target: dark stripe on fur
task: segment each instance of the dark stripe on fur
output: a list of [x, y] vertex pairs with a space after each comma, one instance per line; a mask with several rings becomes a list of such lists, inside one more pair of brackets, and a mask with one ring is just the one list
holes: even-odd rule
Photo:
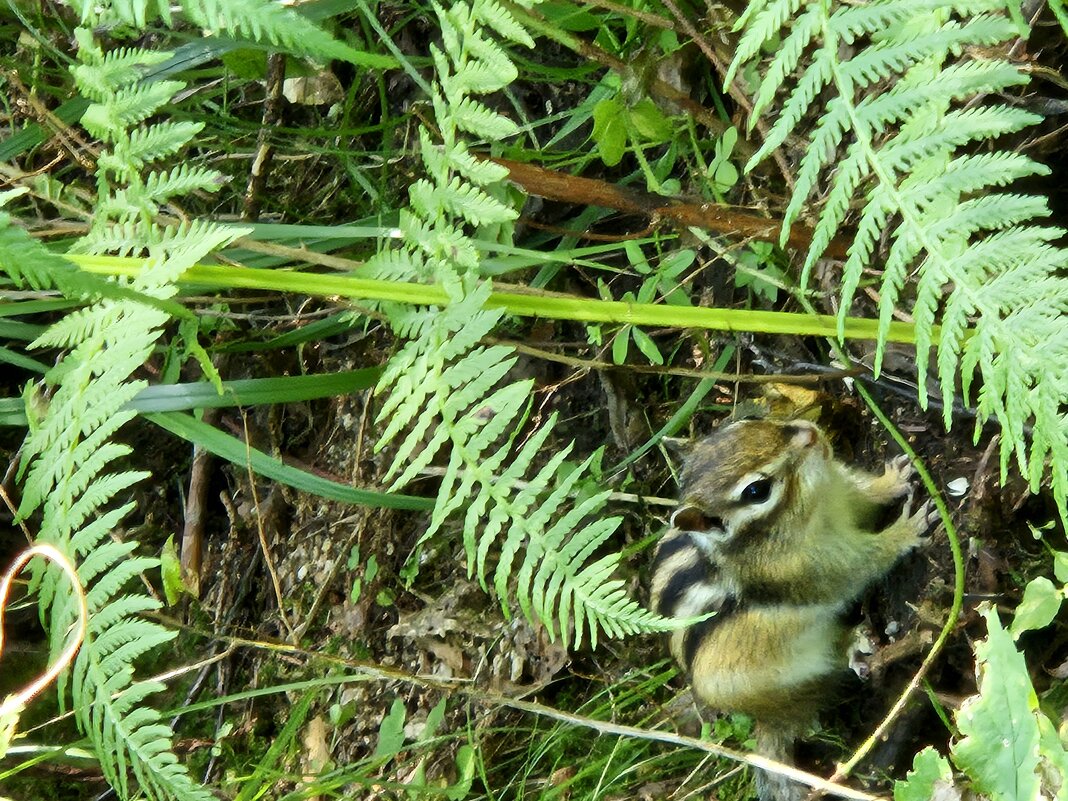
[[655, 553], [653, 563], [653, 571], [659, 569], [660, 565], [682, 550], [691, 547], [695, 548], [689, 536], [682, 534], [676, 534], [669, 538], [665, 538], [661, 540]]
[[[675, 616], [680, 602], [684, 597], [689, 589], [695, 585], [704, 583], [709, 578], [707, 566], [698, 560], [685, 568], [674, 572], [669, 578], [657, 600], [656, 609], [657, 613], [666, 617]], [[695, 557], [699, 556], [695, 552]]]
[[741, 604], [735, 596], [728, 596], [724, 601], [715, 615], [688, 628], [683, 636], [683, 646], [684, 668], [690, 672], [698, 648], [717, 627], [741, 608]]

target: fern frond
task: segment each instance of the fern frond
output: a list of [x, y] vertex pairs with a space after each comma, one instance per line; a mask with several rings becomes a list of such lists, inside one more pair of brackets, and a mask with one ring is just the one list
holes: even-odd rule
[[168, 0], [105, 0], [101, 3], [94, 0], [71, 0], [70, 5], [78, 15], [83, 25], [95, 23], [101, 19], [113, 20], [117, 19], [142, 29], [149, 19], [158, 15], [171, 25], [170, 6]]
[[478, 136], [493, 139], [503, 139], [517, 134], [518, 126], [508, 118], [494, 112], [478, 101], [466, 97], [453, 107], [453, 119], [458, 129]]
[[109, 95], [106, 103], [93, 103], [81, 117], [81, 123], [91, 135], [105, 142], [110, 142], [127, 128], [140, 124], [157, 112], [184, 85], [177, 81], [158, 81], [150, 83], [132, 86]]
[[[509, 347], [477, 347], [478, 335], [490, 330], [500, 315], [496, 312], [456, 313], [468, 298], [434, 316], [422, 336], [404, 346], [412, 353], [388, 367], [379, 390], [389, 390], [389, 427], [378, 448], [407, 428], [389, 472], [399, 474], [392, 485], [395, 490], [414, 479], [444, 445], [449, 445], [449, 457], [427, 538], [457, 509], [465, 505], [464, 542], [469, 571], [486, 587], [490, 578], [506, 616], [509, 612], [508, 596], [514, 591], [524, 615], [541, 621], [555, 637], [563, 603], [565, 620], [573, 611], [584, 616], [573, 630], [576, 644], [588, 635], [595, 641], [599, 632], [615, 633], [653, 625], [660, 619], [644, 612], [631, 600], [606, 602], [589, 583], [595, 574], [583, 572], [591, 554], [614, 531], [619, 520], [582, 525], [602, 507], [608, 493], [601, 493], [569, 510], [566, 502], [593, 456], [558, 483], [556, 477], [571, 448], [561, 448], [524, 482], [523, 478], [540, 457], [556, 418], [542, 426], [517, 452], [513, 446], [514, 436], [525, 416], [531, 384], [527, 381], [501, 384], [516, 360]], [[476, 307], [483, 302], [489, 284], [483, 283], [474, 290]], [[495, 566], [489, 555], [500, 542]], [[399, 418], [411, 422], [411, 427], [393, 425]], [[562, 628], [561, 635], [571, 638], [571, 628]]]
[[0, 270], [11, 277], [15, 283], [38, 291], [56, 289], [68, 297], [90, 300], [109, 295], [114, 291], [110, 282], [77, 269], [71, 262], [39, 247], [39, 243], [31, 237], [22, 229], [12, 224], [10, 215], [0, 211]]
[[145, 68], [166, 62], [171, 56], [166, 52], [145, 50], [141, 48], [120, 48], [104, 54], [83, 34], [79, 34], [79, 44], [82, 45], [83, 63], [74, 66], [73, 72], [79, 84], [80, 90], [91, 100], [100, 102], [111, 98], [116, 87], [136, 83], [143, 77]]
[[435, 266], [434, 277], [445, 286], [455, 284], [460, 274], [456, 269], [476, 271], [479, 264], [479, 253], [470, 240], [458, 229], [442, 230], [404, 210], [399, 217], [399, 228], [408, 242], [418, 247], [428, 257], [427, 262]]
[[[137, 171], [149, 159], [164, 154], [196, 129], [178, 125], [156, 135], [149, 126], [135, 142], [128, 129], [161, 105], [178, 84], [159, 83], [134, 87], [138, 65], [167, 57], [130, 50], [104, 56], [87, 31], [78, 31], [82, 63], [75, 75], [85, 93], [97, 97], [86, 124], [114, 147], [99, 174], [95, 229], [80, 246], [83, 251], [97, 252], [105, 240], [123, 243], [121, 248], [148, 252], [140, 273], [122, 287], [81, 278], [70, 264], [49, 254], [41, 245], [11, 231], [7, 216], [0, 218], [0, 265], [16, 285], [55, 286], [71, 297], [91, 301], [41, 335], [35, 345], [65, 348], [65, 356], [43, 379], [53, 390], [42, 415], [35, 418], [22, 450], [20, 517], [40, 513], [40, 536], [77, 565], [90, 615], [88, 631], [74, 664], [58, 683], [60, 705], [73, 709], [75, 720], [95, 749], [103, 774], [121, 798], [178, 799], [185, 801], [209, 801], [211, 794], [195, 784], [171, 751], [171, 730], [145, 701], [162, 686], [133, 682], [134, 661], [172, 639], [173, 633], [139, 615], [160, 606], [153, 598], [130, 589], [132, 578], [158, 567], [158, 559], [137, 555], [138, 543], [113, 540], [112, 532], [134, 506], [120, 499], [146, 473], [114, 470], [115, 462], [131, 450], [111, 438], [134, 415], [125, 406], [144, 384], [130, 377], [145, 364], [170, 318], [159, 304], [176, 293], [174, 282], [182, 272], [242, 232], [211, 224], [196, 223], [162, 230], [144, 218], [108, 232], [108, 205], [148, 205], [146, 198], [180, 192], [201, 184], [205, 173], [180, 170], [142, 180]], [[57, 570], [40, 566], [32, 579], [54, 652], [65, 646], [67, 628], [77, 612], [69, 585]], [[131, 181], [128, 187], [112, 188], [111, 175]]]
[[[777, 92], [787, 77], [794, 72], [806, 50], [820, 31], [823, 16], [819, 8], [810, 7], [797, 21], [792, 28], [788, 37], [784, 40], [761, 81], [754, 99], [752, 114], [749, 120], [750, 132], [759, 117], [774, 99]], [[830, 74], [815, 71], [810, 68], [806, 74], [813, 83], [813, 88], [805, 92], [801, 97], [808, 97], [803, 106], [808, 107], [815, 92], [830, 80]]]
[[[506, 511], [495, 507], [490, 509], [490, 497], [483, 493], [473, 493], [477, 474], [471, 472], [464, 474], [464, 483], [461, 489], [465, 498], [472, 498], [463, 524], [463, 539], [465, 552], [467, 556], [469, 576], [478, 568], [480, 578], [485, 576], [485, 553], [479, 561], [480, 542], [485, 543], [486, 555], [493, 539], [498, 536], [507, 516]], [[514, 484], [521, 480], [528, 467], [541, 451], [552, 432], [552, 427], [542, 426], [529, 437], [518, 452], [513, 455], [514, 437], [510, 438], [483, 462], [486, 471], [498, 475], [501, 483]], [[573, 447], [570, 443], [559, 451], [564, 459]], [[509, 466], [502, 472], [501, 467], [507, 461]], [[487, 449], [491, 443], [486, 443], [481, 443]], [[483, 517], [489, 515], [483, 523]]]
[[[370, 278], [395, 281], [417, 279], [427, 282], [431, 277], [431, 273], [427, 266], [427, 262], [424, 254], [411, 250], [404, 250], [382, 247], [379, 251], [368, 259], [365, 263], [363, 269]], [[404, 313], [400, 308], [390, 318], [395, 318]]]
[[[910, 296], [915, 324], [920, 401], [926, 403], [926, 377], [931, 347], [938, 346], [936, 366], [948, 427], [958, 379], [967, 400], [977, 371], [982, 381], [977, 397], [979, 422], [995, 416], [1002, 426], [1001, 463], [1003, 474], [1012, 458], [1036, 490], [1047, 470], [1062, 517], [1068, 520], [1068, 420], [1062, 411], [1068, 403], [1068, 367], [1063, 359], [1035, 356], [1064, 348], [1068, 253], [1053, 244], [1063, 233], [1034, 222], [1050, 213], [1045, 199], [995, 189], [1047, 170], [1024, 156], [1011, 152], [959, 153], [957, 149], [1023, 129], [1040, 119], [1027, 111], [975, 99], [994, 97], [1028, 80], [1014, 65], [996, 57], [967, 58], [971, 48], [983, 52], [1018, 33], [998, 1], [977, 0], [943, 3], [888, 0], [839, 6], [777, 0], [752, 4], [744, 17], [745, 30], [731, 77], [777, 36], [785, 41], [756, 91], [756, 110], [764, 111], [785, 91], [782, 110], [750, 166], [795, 133], [808, 112], [819, 114], [797, 174], [796, 188], [785, 215], [784, 237], [818, 187], [829, 186], [801, 273], [801, 287], [833, 236], [838, 235], [859, 196], [864, 200], [844, 268], [839, 324], [848, 313], [863, 273], [871, 267], [885, 231], [891, 230], [882, 276], [876, 368], [880, 366], [891, 317]], [[787, 85], [798, 68], [792, 91]]]
[[198, 25], [218, 34], [235, 38], [244, 38], [256, 41], [267, 41], [295, 53], [325, 60], [337, 59], [369, 67], [387, 67], [395, 65], [392, 59], [361, 52], [335, 39], [307, 18], [286, 5], [270, 0], [183, 0], [181, 5], [186, 15]]
[[[396, 65], [393, 59], [357, 50], [336, 40], [309, 19], [288, 6], [272, 0], [181, 0], [178, 7], [191, 22], [215, 35], [257, 41], [265, 41], [294, 53], [324, 60], [338, 59], [362, 66], [384, 68]], [[172, 4], [165, 0], [71, 0], [70, 4], [79, 16], [82, 24], [87, 27], [104, 22], [111, 24], [120, 22], [143, 29], [150, 20], [160, 18], [169, 26], [173, 25]]]
[[144, 197], [150, 201], [159, 204], [164, 203], [172, 197], [197, 191], [214, 191], [219, 188], [222, 176], [216, 171], [188, 164], [182, 164], [167, 172], [153, 172], [147, 176], [144, 186]]
[[[79, 567], [79, 575], [84, 574], [84, 579], [90, 582], [94, 581], [112, 566], [126, 557], [136, 549], [138, 543], [119, 540], [105, 540], [108, 531], [102, 531], [100, 526], [93, 529], [87, 527], [78, 533], [82, 540], [84, 557]], [[98, 607], [97, 613], [90, 622], [90, 631], [95, 626], [101, 626], [102, 622], [99, 617], [104, 610]], [[91, 547], [84, 547], [85, 543], [91, 543]]]
[[742, 65], [756, 57], [769, 39], [778, 35], [789, 19], [795, 15], [802, 4], [802, 0], [758, 0], [749, 3], [736, 28], [743, 28], [744, 32], [735, 50], [735, 57], [724, 80], [728, 84], [734, 80], [737, 71]]
[[499, 183], [507, 178], [509, 174], [508, 169], [491, 161], [475, 159], [468, 151], [467, 146], [461, 143], [450, 151], [448, 155], [450, 165], [462, 176], [473, 183], [482, 186]]
[[[503, 438], [504, 442], [495, 452], [482, 458], [483, 470], [499, 475], [502, 466], [511, 454], [514, 441], [519, 430], [515, 414], [494, 414], [487, 419], [474, 418], [482, 425], [472, 425], [466, 452], [486, 454], [494, 443]], [[450, 456], [450, 460], [439, 489], [439, 496], [443, 501], [435, 507], [429, 527], [421, 539], [426, 540], [439, 530], [449, 516], [471, 499], [476, 479], [475, 473], [464, 471], [465, 453], [454, 451]], [[492, 398], [494, 408], [517, 409], [525, 415], [524, 404], [530, 391], [530, 381], [508, 385]], [[476, 502], [467, 508], [471, 529], [465, 528], [465, 551], [468, 555], [469, 575], [473, 572], [475, 557], [474, 532], [485, 509], [485, 504]]]
[[428, 181], [421, 179], [415, 182], [410, 189], [409, 194], [413, 208], [424, 216], [429, 217], [442, 211], [459, 216], [473, 225], [487, 225], [511, 221], [517, 218], [519, 213], [457, 176], [444, 186], [435, 186]]
[[[494, 584], [506, 616], [510, 614], [507, 602], [507, 586], [513, 572], [512, 565], [517, 552], [524, 549], [523, 564], [518, 573], [519, 600], [522, 610], [529, 614], [530, 604], [528, 589], [535, 562], [544, 564], [552, 559], [558, 549], [550, 547], [551, 543], [546, 537], [545, 529], [550, 517], [559, 511], [567, 490], [553, 492], [559, 502], [549, 507], [547, 500], [533, 509], [531, 507], [542, 498], [570, 451], [570, 446], [553, 455], [530, 481], [510, 493], [510, 497], [497, 498], [498, 504], [509, 508], [509, 527], [505, 535], [494, 573]], [[490, 539], [483, 531], [477, 552], [480, 559], [479, 567], [484, 569], [486, 553], [497, 538]], [[566, 529], [565, 535], [580, 536], [581, 532], [576, 525]], [[584, 473], [591, 460], [587, 460], [576, 472]], [[551, 606], [551, 599], [546, 599], [545, 607]], [[555, 426], [555, 419], [551, 419], [548, 426]]]
[[173, 155], [178, 152], [203, 129], [204, 123], [181, 120], [179, 121], [162, 121], [148, 128], [131, 131], [128, 140], [117, 157], [123, 162], [135, 168], [141, 168], [147, 164]]
[[478, 22], [491, 28], [503, 37], [515, 43], [531, 48], [535, 47], [535, 42], [523, 26], [516, 20], [514, 16], [495, 0], [474, 0], [469, 7], [462, 3], [455, 3], [448, 13], [457, 20], [461, 28], [466, 27], [466, 18], [468, 13]]
[[510, 347], [480, 345], [499, 322], [503, 312], [485, 309], [491, 285], [479, 275], [482, 254], [466, 230], [500, 226], [517, 218], [517, 211], [499, 200], [492, 190], [508, 173], [503, 167], [471, 156], [464, 134], [493, 141], [515, 134], [517, 125], [472, 97], [504, 88], [518, 73], [505, 48], [490, 35], [495, 33], [514, 43], [531, 46], [534, 42], [505, 6], [493, 0], [456, 0], [448, 10], [432, 2], [441, 24], [441, 46], [429, 48], [437, 74], [431, 97], [440, 140], [422, 130], [419, 143], [426, 176], [409, 187], [410, 210], [402, 211], [398, 226], [405, 237], [398, 251], [375, 256], [368, 265], [375, 274], [410, 280], [434, 280], [443, 287], [450, 300], [444, 309], [409, 310], [387, 309], [394, 333], [409, 340], [384, 369], [377, 392], [387, 394], [377, 419], [385, 428], [375, 449], [398, 443], [387, 475], [395, 491], [418, 477], [444, 451], [448, 456], [429, 526], [420, 543], [434, 535], [458, 509], [465, 508], [462, 536], [468, 571], [485, 588], [492, 584], [505, 615], [510, 614], [510, 597], [515, 595], [522, 614], [545, 625], [552, 638], [558, 634], [578, 644], [588, 637], [671, 626], [627, 599], [620, 582], [607, 579], [620, 557], [616, 554], [589, 562], [618, 526], [618, 519], [594, 520], [609, 495], [602, 491], [573, 506], [569, 499], [590, 466], [592, 457], [559, 480], [572, 445], [559, 446], [547, 460], [543, 455], [555, 424], [555, 416], [517, 445], [531, 407], [531, 380], [507, 381], [518, 359]]

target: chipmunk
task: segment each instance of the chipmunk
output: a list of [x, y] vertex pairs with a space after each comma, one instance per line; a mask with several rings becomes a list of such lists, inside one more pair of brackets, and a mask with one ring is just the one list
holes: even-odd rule
[[[695, 697], [715, 709], [749, 714], [756, 719], [757, 750], [769, 757], [789, 762], [794, 740], [812, 723], [847, 665], [848, 630], [840, 617], [871, 583], [884, 575], [901, 556], [917, 546], [934, 516], [929, 501], [912, 510], [909, 462], [904, 456], [887, 463], [884, 474], [878, 477], [836, 461], [825, 434], [811, 421], [742, 420], [729, 424], [689, 448], [680, 477], [680, 502], [655, 553], [650, 596], [654, 610], [663, 616], [688, 617], [715, 612], [705, 620], [671, 633], [670, 651], [689, 676]], [[803, 788], [776, 775], [758, 773], [758, 788], [763, 801], [789, 801], [803, 797]], [[887, 506], [905, 497], [902, 514], [883, 530], [875, 530]]]

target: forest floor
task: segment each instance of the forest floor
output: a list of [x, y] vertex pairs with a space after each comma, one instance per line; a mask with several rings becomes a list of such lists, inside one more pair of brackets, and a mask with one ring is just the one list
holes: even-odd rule
[[[323, 765], [358, 765], [333, 788], [308, 787], [304, 797], [343, 791], [353, 798], [394, 798], [419, 785], [454, 786], [465, 765], [459, 757], [464, 744], [479, 746], [472, 798], [739, 799], [752, 787], [732, 763], [645, 740], [628, 740], [509, 707], [500, 695], [598, 721], [694, 735], [701, 731], [733, 748], [752, 747], [750, 722], [695, 709], [659, 635], [638, 636], [574, 650], [514, 610], [510, 618], [467, 571], [457, 525], [421, 544], [429, 515], [345, 504], [299, 492], [210, 457], [195, 470], [190, 445], [140, 420], [123, 433], [135, 450], [130, 462], [154, 476], [137, 487], [138, 512], [128, 531], [153, 553], [199, 514], [204, 550], [199, 599], [186, 598], [164, 615], [181, 632], [171, 656], [195, 667], [173, 694], [173, 707], [236, 694], [237, 700], [182, 719], [177, 744], [208, 783], [233, 795], [256, 770], [271, 774], [269, 797], [282, 798]], [[623, 465], [699, 391], [694, 371], [717, 371], [680, 435], [701, 437], [732, 416], [753, 413], [812, 418], [826, 430], [840, 459], [875, 472], [900, 452], [854, 389], [860, 381], [916, 452], [947, 499], [964, 550], [965, 600], [962, 618], [927, 680], [853, 781], [882, 794], [925, 743], [943, 749], [951, 734], [941, 717], [976, 690], [972, 642], [985, 631], [975, 611], [980, 602], [1014, 608], [1028, 578], [1050, 571], [1049, 553], [1034, 533], [1058, 518], [1049, 490], [1034, 494], [1011, 468], [1003, 482], [994, 423], [975, 431], [970, 410], [958, 409], [948, 433], [935, 399], [925, 411], [917, 403], [915, 355], [907, 348], [891, 347], [878, 380], [866, 369], [841, 371], [832, 344], [819, 338], [647, 330], [666, 364], [653, 366], [634, 343], [618, 365], [611, 358], [614, 332], [569, 322], [509, 318], [498, 340], [522, 348], [510, 378], [533, 378], [537, 387], [528, 432], [554, 412], [560, 419], [540, 463], [574, 442], [568, 461], [575, 465], [603, 447], [598, 477], [617, 493], [605, 511], [624, 520], [608, 548], [624, 551], [621, 574], [632, 596], [646, 602], [650, 559], [676, 494], [675, 465], [661, 446]], [[514, 181], [530, 195], [517, 224], [517, 242], [535, 249], [550, 241], [618, 244], [596, 271], [578, 262], [557, 274], [551, 288], [589, 298], [638, 291], [644, 279], [629, 269], [624, 243], [640, 240], [647, 256], [687, 248], [697, 255], [686, 291], [693, 305], [797, 310], [786, 295], [736, 281], [732, 267], [675, 221], [643, 212], [638, 166], [629, 158], [611, 169], [591, 156], [588, 124], [564, 138], [558, 163], [573, 161], [589, 185], [562, 180], [567, 165]], [[859, 603], [854, 619], [869, 644], [862, 678], [848, 679], [799, 754], [800, 767], [826, 777], [874, 729], [918, 667], [950, 608], [955, 571], [945, 533], [937, 526], [925, 547], [909, 555]], [[351, 370], [384, 365], [398, 345], [372, 310], [355, 325], [295, 347], [234, 348], [235, 343], [266, 342], [352, 309], [338, 301], [248, 293], [226, 298], [186, 298], [219, 320], [209, 351], [224, 380]], [[212, 425], [311, 473], [356, 486], [381, 489], [391, 454], [377, 451], [379, 399], [368, 390], [332, 399], [208, 413]], [[367, 149], [366, 136], [335, 136], [326, 109], [309, 102], [282, 106], [275, 158], [267, 163], [259, 221], [325, 226], [352, 222], [361, 185], [348, 179], [346, 148]], [[422, 107], [408, 78], [390, 75], [381, 108], [378, 87], [358, 87], [352, 74], [326, 71], [348, 97], [351, 126], [364, 111], [375, 125], [395, 124], [383, 164], [380, 202], [396, 209], [419, 168], [413, 145]], [[568, 81], [532, 80], [501, 105], [555, 109], [541, 136], [559, 132], [590, 89], [584, 74], [603, 65], [552, 44], [537, 54], [543, 67], [569, 72]], [[247, 82], [210, 135], [251, 151], [266, 95], [262, 82]], [[1061, 631], [1023, 639], [1038, 691], [1068, 673], [1068, 643]], [[730, 208], [739, 227], [784, 205], [763, 179], [740, 186]], [[53, 780], [59, 797], [78, 779], [80, 797], [91, 797], [104, 786], [93, 771], [72, 767], [67, 775], [33, 775], [35, 792]], [[425, 56], [426, 19], [395, 11], [394, 37], [402, 51]], [[234, 182], [222, 207], [237, 218], [248, 179], [248, 159], [224, 163]], [[824, 299], [837, 297], [835, 263], [819, 264], [810, 285]], [[404, 492], [433, 497], [440, 476], [440, 462]], [[703, 205], [679, 163], [680, 204]], [[527, 284], [541, 269], [537, 265], [503, 277], [510, 284]], [[877, 302], [865, 295], [852, 313], [876, 318]], [[860, 366], [872, 364], [868, 346], [852, 343], [851, 356]], [[15, 460], [19, 441], [4, 434], [3, 456]], [[733, 248], [752, 242], [752, 235], [728, 237]], [[609, 204], [588, 215], [594, 195]], [[2, 379], [16, 393], [23, 376]], [[713, 104], [695, 88], [693, 103]]]

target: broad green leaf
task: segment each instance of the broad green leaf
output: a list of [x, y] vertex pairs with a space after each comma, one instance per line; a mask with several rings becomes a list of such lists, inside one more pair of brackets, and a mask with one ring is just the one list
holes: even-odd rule
[[642, 138], [651, 142], [664, 142], [670, 139], [672, 132], [672, 126], [671, 122], [651, 99], [644, 98], [629, 110], [630, 120], [635, 129]]
[[952, 782], [952, 772], [949, 762], [929, 745], [914, 756], [913, 769], [907, 773], [906, 781], [896, 781], [893, 790], [894, 801], [930, 801], [934, 794], [936, 782]]
[[1063, 584], [1068, 584], [1068, 552], [1053, 550], [1054, 568], [1054, 573], [1057, 580]]
[[729, 161], [725, 160], [716, 164], [711, 176], [713, 182], [718, 189], [723, 192], [728, 190], [736, 184], [739, 178], [739, 174], [737, 168]]
[[1051, 784], [1059, 784], [1059, 789], [1056, 794], [1056, 801], [1068, 801], [1068, 754], [1057, 730], [1049, 719], [1045, 715], [1039, 714], [1039, 721], [1041, 744], [1041, 754], [1043, 761], [1041, 772], [1042, 776]]
[[476, 757], [478, 752], [471, 745], [465, 744], [458, 749], [456, 757], [457, 777], [456, 783], [445, 790], [445, 797], [451, 801], [460, 801], [468, 796], [473, 782], [477, 765]]
[[180, 598], [182, 593], [186, 589], [181, 577], [180, 562], [173, 534], [166, 539], [161, 555], [161, 574], [163, 587], [168, 606], [174, 606]]
[[432, 740], [437, 734], [439, 728], [444, 720], [446, 709], [446, 699], [442, 698], [430, 711], [427, 716], [425, 726], [423, 731], [419, 738], [420, 742], [426, 742]]
[[404, 744], [404, 726], [406, 715], [405, 705], [400, 698], [395, 698], [389, 711], [384, 717], [380, 726], [378, 742], [374, 754], [374, 758], [389, 758], [400, 752]]
[[963, 737], [952, 750], [956, 766], [972, 779], [978, 791], [987, 795], [994, 801], [1035, 801], [1039, 798], [1040, 782], [1036, 771], [1039, 765], [1039, 729], [1036, 717], [1038, 710], [1037, 698], [1030, 681], [1023, 655], [1017, 651], [1007, 631], [1002, 628], [995, 609], [987, 608], [983, 613], [988, 625], [988, 638], [975, 646], [980, 671], [979, 694], [967, 700], [956, 716], [958, 727]]
[[1064, 597], [1063, 592], [1054, 585], [1048, 578], [1039, 577], [1029, 582], [1025, 589], [1024, 596], [1017, 608], [1010, 629], [1015, 640], [1024, 632], [1044, 628], [1050, 624], [1057, 615]]
[[628, 328], [624, 327], [616, 336], [613, 342], [612, 349], [612, 356], [614, 364], [625, 364], [629, 347], [630, 338]]
[[664, 361], [663, 357], [652, 338], [638, 327], [632, 327], [631, 332], [639, 349], [649, 360], [652, 364], [662, 365]]
[[619, 98], [610, 98], [598, 102], [594, 108], [593, 113], [594, 123], [593, 138], [597, 146], [600, 157], [606, 166], [614, 166], [620, 162], [626, 149], [626, 126], [622, 116], [624, 108]]

